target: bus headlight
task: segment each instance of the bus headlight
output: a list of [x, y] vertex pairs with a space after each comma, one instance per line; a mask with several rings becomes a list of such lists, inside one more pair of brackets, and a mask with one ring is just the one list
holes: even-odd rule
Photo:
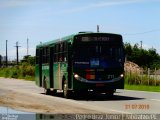
[[77, 80], [79, 76], [78, 75], [78, 74], [74, 74], [74, 76]]
[[124, 74], [121, 74], [120, 77], [123, 78], [124, 76]]

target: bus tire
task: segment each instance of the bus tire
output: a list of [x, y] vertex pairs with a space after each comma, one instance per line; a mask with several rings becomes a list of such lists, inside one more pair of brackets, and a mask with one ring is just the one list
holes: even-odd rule
[[67, 81], [64, 81], [63, 86], [63, 97], [66, 98], [70, 98], [70, 91], [68, 90], [68, 86], [66, 82]]
[[50, 95], [51, 94], [51, 90], [49, 89], [47, 89], [43, 88], [45, 89], [45, 93], [46, 95]]
[[112, 98], [114, 95], [115, 89], [111, 90], [110, 91], [106, 93], [109, 98]]
[[53, 96], [57, 94], [57, 90], [53, 90], [52, 92], [51, 90], [51, 93]]
[[43, 84], [44, 92], [46, 95], [50, 95], [51, 92], [50, 89], [47, 89], [47, 83], [45, 75], [43, 79]]
[[114, 94], [115, 93], [108, 93], [108, 97], [111, 98], [113, 98]]

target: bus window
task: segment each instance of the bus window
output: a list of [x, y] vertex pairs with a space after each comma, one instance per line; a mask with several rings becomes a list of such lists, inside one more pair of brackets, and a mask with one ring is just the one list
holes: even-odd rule
[[38, 49], [36, 49], [36, 64], [39, 64], [40, 52], [40, 50]]
[[42, 51], [42, 63], [49, 63], [49, 47], [44, 47]]

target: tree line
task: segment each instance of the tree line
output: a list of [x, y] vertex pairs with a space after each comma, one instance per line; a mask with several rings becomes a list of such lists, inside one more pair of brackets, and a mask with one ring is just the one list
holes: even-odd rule
[[130, 45], [132, 44], [126, 42], [124, 45], [125, 46], [126, 58], [127, 60], [135, 63], [144, 68], [156, 69], [160, 69], [160, 56], [157, 52], [155, 48], [151, 48], [147, 50], [142, 48], [143, 47], [140, 47], [138, 43], [137, 43], [133, 45]]

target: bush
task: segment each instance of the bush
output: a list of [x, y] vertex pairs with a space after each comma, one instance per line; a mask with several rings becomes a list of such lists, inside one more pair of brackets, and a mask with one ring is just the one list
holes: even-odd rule
[[19, 66], [15, 66], [10, 69], [11, 74], [11, 78], [19, 78], [20, 73]]
[[11, 77], [11, 73], [10, 68], [0, 68], [0, 77], [7, 77], [5, 78], [10, 77]]
[[12, 73], [11, 77], [14, 78], [18, 78], [18, 74], [17, 71], [14, 70]]
[[36, 78], [33, 76], [26, 75], [25, 78], [27, 80], [34, 80]]
[[5, 76], [3, 77], [10, 77], [10, 69], [8, 68], [4, 68], [4, 72]]
[[160, 80], [156, 80], [156, 78], [151, 77], [147, 75], [141, 75], [137, 74], [133, 73], [135, 74], [132, 73], [130, 74], [125, 75], [125, 83], [131, 85], [148, 85], [153, 86], [160, 85]]
[[25, 63], [24, 63], [21, 65], [8, 68], [1, 68], [0, 71], [0, 76], [2, 77], [17, 78], [30, 80], [34, 80], [35, 72], [35, 67], [30, 65], [31, 64]]
[[26, 63], [23, 63], [21, 67], [22, 71], [22, 75], [23, 77], [30, 76], [34, 76], [35, 74], [35, 67], [30, 65]]

